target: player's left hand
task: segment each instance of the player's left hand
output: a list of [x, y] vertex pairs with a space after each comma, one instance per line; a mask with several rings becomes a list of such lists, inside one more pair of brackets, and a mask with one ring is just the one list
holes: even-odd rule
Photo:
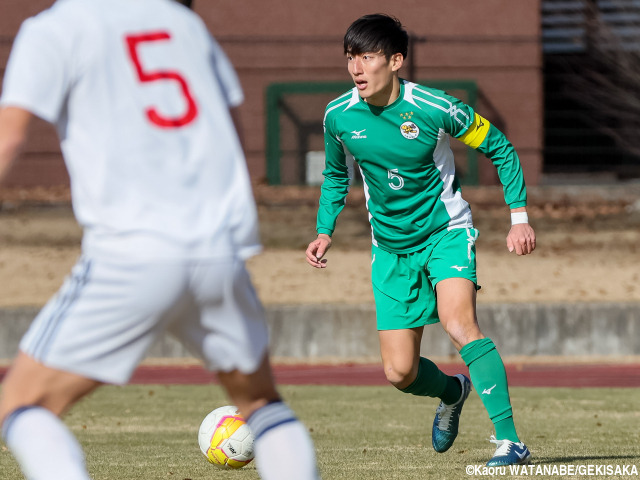
[[514, 252], [518, 255], [526, 255], [531, 253], [535, 250], [536, 244], [536, 237], [533, 228], [527, 223], [523, 223], [521, 224], [517, 224], [512, 226], [507, 236], [506, 241], [509, 252]]

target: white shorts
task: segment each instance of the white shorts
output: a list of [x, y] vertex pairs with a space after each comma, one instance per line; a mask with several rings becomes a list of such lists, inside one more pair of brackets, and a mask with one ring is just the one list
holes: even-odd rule
[[268, 347], [268, 333], [263, 308], [255, 292], [242, 259], [227, 259], [200, 261], [172, 261], [152, 263], [119, 263], [81, 257], [58, 293], [52, 298], [38, 315], [21, 341], [20, 349], [45, 365], [108, 383], [124, 384], [129, 380], [134, 370], [154, 342], [166, 331], [174, 335], [211, 370], [231, 371], [237, 369], [245, 373], [253, 373], [259, 366]]

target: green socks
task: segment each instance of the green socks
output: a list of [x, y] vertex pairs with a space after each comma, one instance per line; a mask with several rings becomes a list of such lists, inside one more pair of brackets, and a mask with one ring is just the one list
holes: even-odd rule
[[410, 393], [414, 395], [440, 398], [445, 404], [453, 404], [459, 400], [461, 393], [461, 387], [459, 382], [455, 377], [449, 376], [440, 371], [436, 364], [426, 358], [421, 357], [419, 361], [418, 372], [416, 378], [412, 384], [400, 390], [405, 393]]
[[505, 368], [502, 360], [492, 340], [488, 338], [471, 341], [460, 350], [460, 355], [469, 369], [471, 380], [483, 403], [496, 430], [496, 438], [500, 440], [509, 440], [515, 442], [519, 442], [512, 416], [512, 411]]
[[[500, 440], [520, 441], [517, 435], [513, 419], [505, 367], [492, 339], [484, 338], [469, 343], [460, 350], [460, 355], [469, 369], [471, 380], [481, 399], [496, 430], [496, 438]], [[417, 376], [413, 383], [400, 391], [414, 395], [440, 398], [446, 404], [453, 404], [459, 400], [461, 393], [461, 387], [459, 382], [455, 377], [446, 375], [432, 362], [426, 358], [420, 357]]]

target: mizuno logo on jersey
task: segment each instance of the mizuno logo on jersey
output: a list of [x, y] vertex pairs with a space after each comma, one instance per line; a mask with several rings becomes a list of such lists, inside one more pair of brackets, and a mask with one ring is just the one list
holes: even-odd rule
[[464, 269], [469, 268], [466, 266], [461, 266], [453, 265], [455, 266], [451, 266], [450, 268], [455, 269], [457, 269], [458, 272], [461, 272], [463, 268]]
[[358, 131], [356, 130], [349, 132], [353, 134], [351, 138], [352, 139], [365, 139], [368, 137], [362, 133], [366, 131], [366, 129], [365, 129]]

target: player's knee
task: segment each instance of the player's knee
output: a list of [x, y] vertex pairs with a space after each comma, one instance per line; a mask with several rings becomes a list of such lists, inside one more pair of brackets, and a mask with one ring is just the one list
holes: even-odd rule
[[384, 372], [387, 379], [393, 386], [399, 389], [405, 388], [407, 386], [412, 383], [415, 378], [415, 374], [412, 367], [409, 365], [405, 366], [394, 364], [384, 364]]

